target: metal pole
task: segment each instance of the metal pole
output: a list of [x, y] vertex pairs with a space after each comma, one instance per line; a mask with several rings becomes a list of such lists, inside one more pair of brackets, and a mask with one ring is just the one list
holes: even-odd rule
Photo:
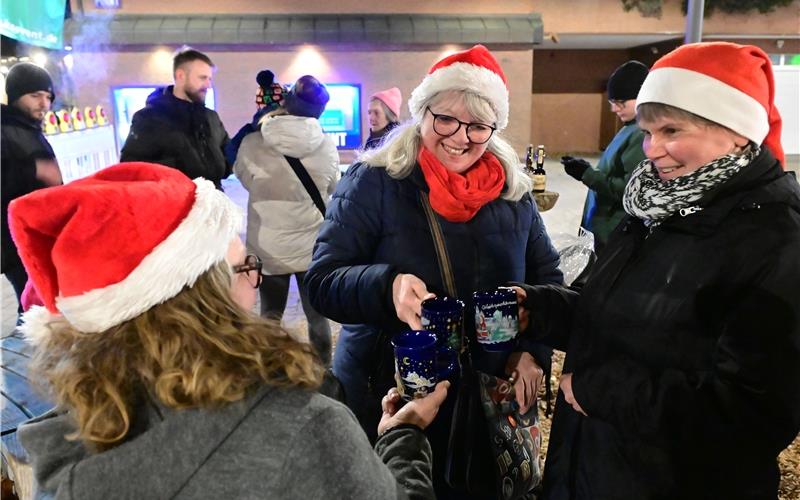
[[700, 42], [702, 41], [703, 18], [704, 10], [704, 0], [688, 0], [686, 23], [684, 42], [686, 44]]

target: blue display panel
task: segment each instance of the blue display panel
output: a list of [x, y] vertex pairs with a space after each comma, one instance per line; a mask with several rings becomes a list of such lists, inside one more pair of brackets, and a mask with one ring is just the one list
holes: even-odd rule
[[320, 122], [325, 133], [331, 137], [338, 149], [356, 149], [362, 146], [361, 129], [360, 84], [326, 83], [325, 85], [330, 95], [330, 100], [320, 118]]
[[[112, 101], [114, 109], [114, 123], [116, 127], [117, 141], [118, 150], [121, 150], [129, 133], [132, 118], [135, 112], [145, 107], [147, 97], [159, 87], [153, 86], [120, 86], [112, 88]], [[213, 88], [209, 88], [206, 97], [205, 105], [210, 109], [215, 109], [215, 97]]]

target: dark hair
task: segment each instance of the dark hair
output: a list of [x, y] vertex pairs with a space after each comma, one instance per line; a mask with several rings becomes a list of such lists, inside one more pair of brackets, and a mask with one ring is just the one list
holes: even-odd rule
[[654, 121], [661, 118], [682, 119], [704, 128], [715, 127], [731, 130], [722, 125], [690, 112], [673, 106], [661, 103], [648, 102], [637, 105], [636, 114], [638, 120]]
[[206, 54], [191, 48], [184, 48], [176, 53], [173, 59], [173, 76], [179, 68], [185, 64], [194, 61], [199, 60], [207, 64], [213, 68], [215, 66], [211, 60]]

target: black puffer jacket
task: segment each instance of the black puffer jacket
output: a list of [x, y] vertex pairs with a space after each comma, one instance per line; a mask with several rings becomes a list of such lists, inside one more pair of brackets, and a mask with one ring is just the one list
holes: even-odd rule
[[50, 145], [43, 135], [40, 122], [32, 119], [13, 106], [2, 105], [0, 117], [0, 131], [2, 136], [0, 140], [2, 169], [0, 180], [2, 187], [1, 201], [2, 205], [2, 246], [0, 250], [3, 274], [13, 267], [22, 265], [15, 246], [11, 238], [8, 225], [8, 207], [11, 200], [47, 186], [36, 178], [36, 159], [54, 159], [55, 155]]
[[559, 344], [559, 332], [570, 332], [564, 371], [573, 373], [572, 385], [575, 398], [589, 417], [580, 416], [559, 394], [551, 435], [544, 480], [546, 499], [597, 499], [776, 498], [779, 478], [776, 457], [800, 431], [800, 188], [765, 149], [752, 163], [699, 204], [703, 210], [684, 216], [676, 214], [650, 232], [638, 219], [628, 218], [617, 227], [581, 294], [551, 287], [529, 287], [529, 305], [533, 312], [533, 329]]
[[220, 189], [222, 179], [230, 175], [233, 166], [226, 161], [224, 151], [230, 139], [217, 113], [207, 108], [203, 104], [188, 102], [173, 96], [173, 85], [155, 90], [148, 98], [146, 107], [136, 112], [133, 117], [130, 132], [121, 152], [121, 161], [144, 161], [158, 163], [176, 168], [191, 178], [202, 177], [211, 181]]

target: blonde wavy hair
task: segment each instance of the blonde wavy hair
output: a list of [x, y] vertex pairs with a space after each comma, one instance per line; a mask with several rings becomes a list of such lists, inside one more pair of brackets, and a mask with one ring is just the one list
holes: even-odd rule
[[[402, 179], [411, 174], [415, 167], [421, 143], [420, 121], [409, 121], [393, 129], [378, 148], [364, 151], [358, 156], [357, 161], [363, 162], [372, 167], [384, 167], [391, 178]], [[526, 194], [530, 193], [532, 182], [530, 178], [522, 172], [518, 156], [511, 145], [496, 131], [488, 142], [487, 149], [497, 157], [505, 171], [507, 189], [501, 194], [501, 198], [512, 201], [518, 201]], [[468, 91], [449, 90], [435, 94], [421, 104], [422, 109], [428, 106], [434, 106], [456, 93], [462, 95], [468, 112], [478, 121], [486, 123], [495, 123], [496, 114], [488, 101], [478, 94]]]
[[44, 388], [59, 406], [68, 410], [76, 421], [77, 430], [67, 438], [83, 440], [90, 448], [101, 451], [119, 445], [130, 431], [133, 408], [142, 397], [150, 397], [172, 409], [215, 408], [240, 400], [261, 385], [316, 389], [321, 382], [323, 368], [311, 346], [296, 339], [276, 323], [258, 317], [241, 308], [231, 297], [232, 270], [223, 260], [214, 266], [176, 296], [130, 320], [98, 333], [85, 333], [77, 330], [64, 319], [49, 323], [49, 334], [36, 349], [30, 368], [36, 379], [47, 384]]

